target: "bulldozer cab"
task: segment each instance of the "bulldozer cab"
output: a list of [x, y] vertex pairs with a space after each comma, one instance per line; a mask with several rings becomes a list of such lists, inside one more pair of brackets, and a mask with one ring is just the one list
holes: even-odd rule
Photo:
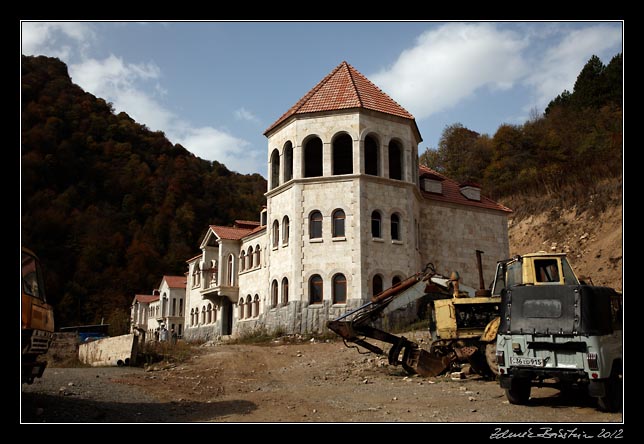
[[492, 290], [493, 296], [501, 296], [502, 290], [521, 285], [579, 285], [579, 281], [568, 261], [565, 253], [554, 253], [538, 252], [515, 257], [497, 262], [497, 268]]

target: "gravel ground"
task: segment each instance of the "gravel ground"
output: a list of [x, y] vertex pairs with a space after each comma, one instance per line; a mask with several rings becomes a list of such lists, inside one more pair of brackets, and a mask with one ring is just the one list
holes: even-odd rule
[[98, 368], [48, 368], [42, 378], [22, 387], [21, 422], [72, 423], [157, 422], [251, 422], [262, 423], [285, 422], [361, 423], [368, 422], [451, 422], [501, 424], [516, 423], [531, 425], [541, 423], [591, 423], [610, 424], [613, 429], [623, 421], [622, 413], [604, 413], [597, 410], [594, 400], [579, 394], [563, 398], [557, 390], [546, 388], [533, 389], [529, 406], [511, 406], [497, 383], [472, 374], [459, 381], [447, 376], [424, 378], [406, 375], [401, 368], [388, 365], [385, 358], [372, 355], [362, 355], [338, 342], [313, 342], [296, 344], [244, 345], [220, 345], [195, 349], [195, 355], [180, 364], [158, 364], [146, 369], [130, 367]]

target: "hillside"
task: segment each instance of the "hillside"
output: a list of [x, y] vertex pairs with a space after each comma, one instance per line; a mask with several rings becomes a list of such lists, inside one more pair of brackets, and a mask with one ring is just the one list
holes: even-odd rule
[[517, 211], [509, 218], [510, 255], [539, 251], [565, 252], [579, 277], [590, 277], [595, 285], [602, 285], [612, 287], [622, 291], [623, 279], [623, 218], [622, 183], [621, 179], [604, 180], [590, 191], [586, 197], [580, 197], [576, 202], [551, 196], [512, 197], [506, 203]]
[[116, 332], [127, 327], [131, 299], [135, 293], [148, 293], [158, 285], [163, 274], [184, 274], [185, 260], [196, 253], [201, 236], [209, 224], [230, 224], [235, 219], [257, 220], [260, 208], [265, 202], [266, 181], [259, 174], [243, 175], [228, 170], [222, 163], [200, 159], [180, 145], [171, 143], [162, 132], [153, 132], [124, 113], [115, 114], [111, 104], [84, 91], [71, 81], [65, 64], [56, 58], [22, 56], [21, 173], [21, 241], [39, 255], [45, 268], [49, 298], [56, 310], [57, 326], [105, 321], [113, 325]]

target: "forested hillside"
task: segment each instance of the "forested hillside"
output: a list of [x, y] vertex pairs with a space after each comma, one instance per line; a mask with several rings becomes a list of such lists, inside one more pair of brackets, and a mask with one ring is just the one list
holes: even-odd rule
[[179, 144], [171, 144], [162, 132], [154, 132], [137, 123], [123, 112], [116, 115], [110, 104], [86, 92], [71, 82], [66, 65], [55, 58], [22, 56], [22, 117], [21, 214], [22, 244], [32, 249], [40, 256], [46, 270], [49, 297], [55, 308], [57, 326], [105, 321], [113, 324], [115, 333], [122, 330], [129, 316], [128, 308], [134, 293], [149, 292], [158, 285], [163, 274], [184, 274], [186, 260], [197, 252], [200, 239], [209, 224], [230, 224], [235, 219], [256, 220], [265, 201], [266, 182], [259, 174], [243, 175], [230, 171], [222, 164], [199, 159]]

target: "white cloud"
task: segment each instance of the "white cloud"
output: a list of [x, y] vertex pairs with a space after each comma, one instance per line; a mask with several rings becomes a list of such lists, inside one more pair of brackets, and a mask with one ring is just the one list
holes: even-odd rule
[[[574, 84], [579, 73], [585, 64], [593, 54], [600, 56], [604, 53], [610, 57], [621, 51], [622, 38], [621, 31], [618, 27], [601, 24], [566, 32], [559, 42], [546, 50], [536, 64], [530, 75], [526, 78], [525, 83], [534, 89], [534, 103], [525, 107], [536, 106], [542, 109], [554, 98], [565, 89], [572, 91]], [[610, 60], [604, 60], [605, 64]]]
[[95, 34], [88, 24], [79, 22], [21, 22], [21, 46], [22, 54], [29, 55], [45, 55], [67, 59], [76, 52], [83, 54], [89, 47], [91, 43], [95, 38]]
[[402, 52], [393, 66], [368, 77], [375, 83], [400, 103], [404, 103], [406, 108], [418, 119], [422, 119], [453, 106], [462, 100], [472, 95], [478, 89], [484, 87], [504, 90], [510, 88], [526, 74], [528, 66], [521, 52], [528, 44], [527, 39], [512, 31], [498, 29], [494, 24], [484, 23], [449, 23], [421, 34], [418, 38], [415, 46]]
[[237, 109], [234, 113], [235, 119], [242, 120], [257, 123], [259, 123], [259, 119], [251, 112], [242, 107], [243, 108]]

